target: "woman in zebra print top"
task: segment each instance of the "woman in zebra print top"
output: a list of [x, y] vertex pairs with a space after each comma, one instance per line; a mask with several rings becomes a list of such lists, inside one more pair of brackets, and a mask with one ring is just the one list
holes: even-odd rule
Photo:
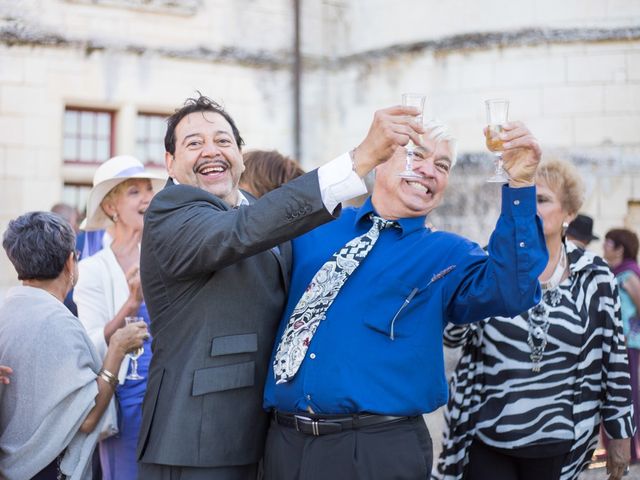
[[586, 466], [596, 445], [599, 426], [601, 421], [610, 439], [608, 466], [611, 480], [620, 479], [629, 460], [629, 439], [633, 432], [631, 412], [631, 393], [617, 287], [614, 277], [602, 259], [563, 240], [563, 226], [572, 220], [582, 204], [583, 184], [576, 169], [566, 162], [552, 161], [539, 165], [536, 182], [539, 214], [543, 219], [545, 239], [550, 260], [540, 279], [543, 289], [542, 301], [535, 307], [513, 318], [497, 317], [466, 326], [448, 326], [445, 332], [445, 345], [463, 347], [463, 355], [451, 380], [451, 393], [445, 414], [447, 428], [444, 433], [443, 448], [432, 478], [446, 480], [482, 480], [575, 479]]

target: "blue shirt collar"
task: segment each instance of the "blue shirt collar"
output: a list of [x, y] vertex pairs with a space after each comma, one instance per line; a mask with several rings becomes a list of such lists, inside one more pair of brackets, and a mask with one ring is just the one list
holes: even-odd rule
[[[426, 229], [425, 222], [426, 224], [426, 216], [420, 216], [416, 217], [401, 218], [396, 221], [399, 225], [402, 232], [401, 236], [403, 237], [415, 231], [422, 229]], [[358, 210], [356, 214], [354, 223], [356, 224], [371, 213], [378, 215], [373, 205], [370, 197], [369, 196], [362, 206]]]

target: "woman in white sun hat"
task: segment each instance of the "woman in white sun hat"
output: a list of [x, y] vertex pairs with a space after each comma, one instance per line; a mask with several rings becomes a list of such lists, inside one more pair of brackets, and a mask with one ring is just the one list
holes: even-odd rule
[[[93, 187], [88, 197], [87, 216], [82, 228], [87, 231], [91, 231], [109, 228], [113, 235], [111, 244], [96, 254], [79, 262], [79, 279], [74, 292], [74, 300], [78, 307], [78, 317], [85, 327], [99, 354], [104, 355], [113, 332], [125, 325], [125, 316], [142, 317], [148, 326], [149, 320], [140, 285], [139, 270], [140, 251], [139, 247], [143, 226], [143, 216], [155, 192], [162, 188], [164, 181], [160, 176], [147, 171], [139, 160], [129, 155], [121, 155], [109, 159], [98, 168], [94, 176]], [[141, 408], [146, 387], [146, 378], [151, 357], [150, 339], [144, 344], [144, 353], [138, 358], [137, 372], [143, 379], [133, 380], [125, 378], [131, 376], [132, 363], [126, 358], [118, 374], [119, 384], [116, 390], [117, 408], [117, 433], [101, 441], [99, 447], [104, 480], [135, 480], [137, 476], [136, 448], [141, 416]]]

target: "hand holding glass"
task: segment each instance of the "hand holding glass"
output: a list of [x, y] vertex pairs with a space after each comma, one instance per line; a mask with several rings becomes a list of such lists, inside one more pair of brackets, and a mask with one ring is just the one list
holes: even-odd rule
[[499, 136], [503, 130], [503, 126], [508, 120], [509, 100], [503, 99], [490, 99], [485, 101], [488, 125], [486, 135], [486, 146], [496, 157], [494, 175], [487, 179], [488, 182], [497, 182], [504, 183], [509, 181], [509, 174], [504, 170], [502, 158], [503, 143]]
[[[145, 378], [138, 374], [138, 358], [144, 353], [144, 348], [140, 347], [133, 352], [127, 353], [131, 359], [132, 366], [131, 367], [131, 371], [125, 378], [128, 380], [141, 380]], [[144, 322], [143, 317], [135, 316], [126, 316], [125, 319], [125, 324], [128, 325], [133, 323]]]
[[[402, 105], [414, 107], [418, 109], [420, 113], [415, 117], [415, 121], [422, 125], [422, 117], [426, 96], [421, 94], [410, 93], [402, 94]], [[423, 178], [423, 176], [413, 171], [413, 158], [415, 145], [411, 139], [405, 147], [407, 152], [406, 156], [405, 169], [397, 175], [398, 176], [409, 179]]]

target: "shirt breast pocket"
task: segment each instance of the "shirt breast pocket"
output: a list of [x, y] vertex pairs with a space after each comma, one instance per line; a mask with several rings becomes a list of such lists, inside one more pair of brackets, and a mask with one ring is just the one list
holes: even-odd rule
[[382, 277], [377, 279], [368, 296], [367, 304], [363, 309], [362, 321], [366, 327], [386, 336], [393, 340], [413, 335], [420, 326], [420, 315], [416, 315], [416, 307], [426, 301], [431, 292], [428, 286], [419, 286], [402, 283], [396, 278], [386, 279]]

